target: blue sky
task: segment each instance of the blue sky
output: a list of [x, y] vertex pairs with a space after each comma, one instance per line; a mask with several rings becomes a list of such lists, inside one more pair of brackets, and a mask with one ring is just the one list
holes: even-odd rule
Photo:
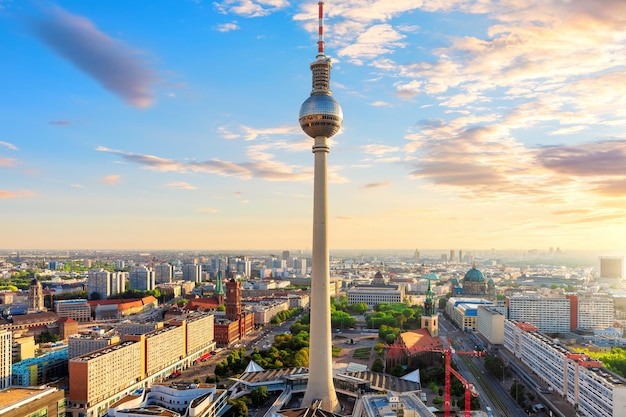
[[[316, 57], [317, 2], [259, 1], [0, 1], [1, 104], [0, 115], [0, 210], [4, 219], [0, 242], [1, 248], [294, 249], [311, 247], [313, 142], [298, 127], [298, 109], [312, 89], [309, 65]], [[330, 87], [345, 111], [343, 129], [332, 139], [329, 160], [329, 219], [331, 249], [403, 248], [596, 249], [626, 252], [626, 71], [626, 3], [618, 0], [590, 1], [342, 0], [325, 2], [326, 54], [334, 60]]]

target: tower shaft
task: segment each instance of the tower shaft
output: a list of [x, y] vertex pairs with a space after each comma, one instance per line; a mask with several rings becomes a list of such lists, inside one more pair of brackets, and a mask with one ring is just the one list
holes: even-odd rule
[[328, 229], [327, 156], [330, 150], [327, 139], [339, 131], [343, 118], [343, 113], [340, 105], [332, 96], [330, 89], [330, 72], [332, 67], [331, 60], [324, 55], [323, 24], [323, 2], [319, 2], [319, 29], [318, 52], [316, 59], [310, 66], [312, 73], [312, 89], [310, 97], [302, 104], [299, 116], [300, 126], [308, 136], [314, 139], [313, 151], [314, 157], [314, 192], [313, 241], [311, 287], [311, 299], [309, 361], [309, 379], [302, 403], [302, 407], [309, 407], [319, 400], [324, 411], [339, 412], [339, 405], [333, 382], [330, 301], [329, 253], [328, 246]]
[[338, 411], [339, 405], [333, 382], [332, 362], [329, 260], [328, 241], [327, 166], [327, 155], [329, 151], [326, 136], [317, 136], [313, 147], [314, 159], [314, 202], [313, 225], [313, 241], [311, 287], [311, 306], [309, 360], [309, 378], [302, 405], [307, 407], [317, 400], [322, 400], [322, 409], [334, 412]]

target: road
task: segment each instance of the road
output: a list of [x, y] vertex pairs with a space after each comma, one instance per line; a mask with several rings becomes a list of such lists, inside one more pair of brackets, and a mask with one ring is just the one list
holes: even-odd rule
[[[506, 387], [501, 379], [495, 377], [485, 370], [483, 358], [452, 354], [452, 358], [462, 376], [473, 384], [479, 393], [480, 402], [483, 407], [490, 406], [494, 413], [494, 416], [509, 417], [524, 417], [528, 415], [521, 409], [510, 395]], [[474, 349], [473, 343], [467, 334], [458, 330], [448, 321], [442, 317], [439, 322], [440, 334], [446, 345], [448, 337], [455, 348], [465, 351], [470, 351]]]

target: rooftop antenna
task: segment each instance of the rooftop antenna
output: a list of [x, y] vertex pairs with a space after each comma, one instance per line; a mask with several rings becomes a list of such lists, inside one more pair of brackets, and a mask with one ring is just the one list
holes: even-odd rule
[[324, 23], [323, 8], [324, 2], [320, 1], [319, 3], [318, 1], [319, 16], [318, 43], [318, 53], [317, 58], [321, 58], [325, 56], [324, 51], [324, 47], [325, 41], [324, 43], [323, 29]]

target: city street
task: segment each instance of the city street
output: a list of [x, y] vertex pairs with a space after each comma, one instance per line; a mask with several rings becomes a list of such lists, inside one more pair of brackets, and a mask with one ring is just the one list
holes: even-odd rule
[[[473, 384], [478, 392], [482, 408], [484, 409], [488, 406], [493, 410], [494, 416], [507, 417], [523, 417], [528, 415], [521, 409], [510, 395], [507, 387], [511, 385], [504, 379], [500, 379], [495, 377], [485, 370], [484, 365], [484, 358], [453, 354], [452, 359], [462, 376]], [[444, 318], [441, 316], [439, 324], [440, 334], [445, 346], [449, 341], [458, 349], [464, 351], [470, 351], [474, 349], [474, 344], [466, 333], [460, 331]]]

